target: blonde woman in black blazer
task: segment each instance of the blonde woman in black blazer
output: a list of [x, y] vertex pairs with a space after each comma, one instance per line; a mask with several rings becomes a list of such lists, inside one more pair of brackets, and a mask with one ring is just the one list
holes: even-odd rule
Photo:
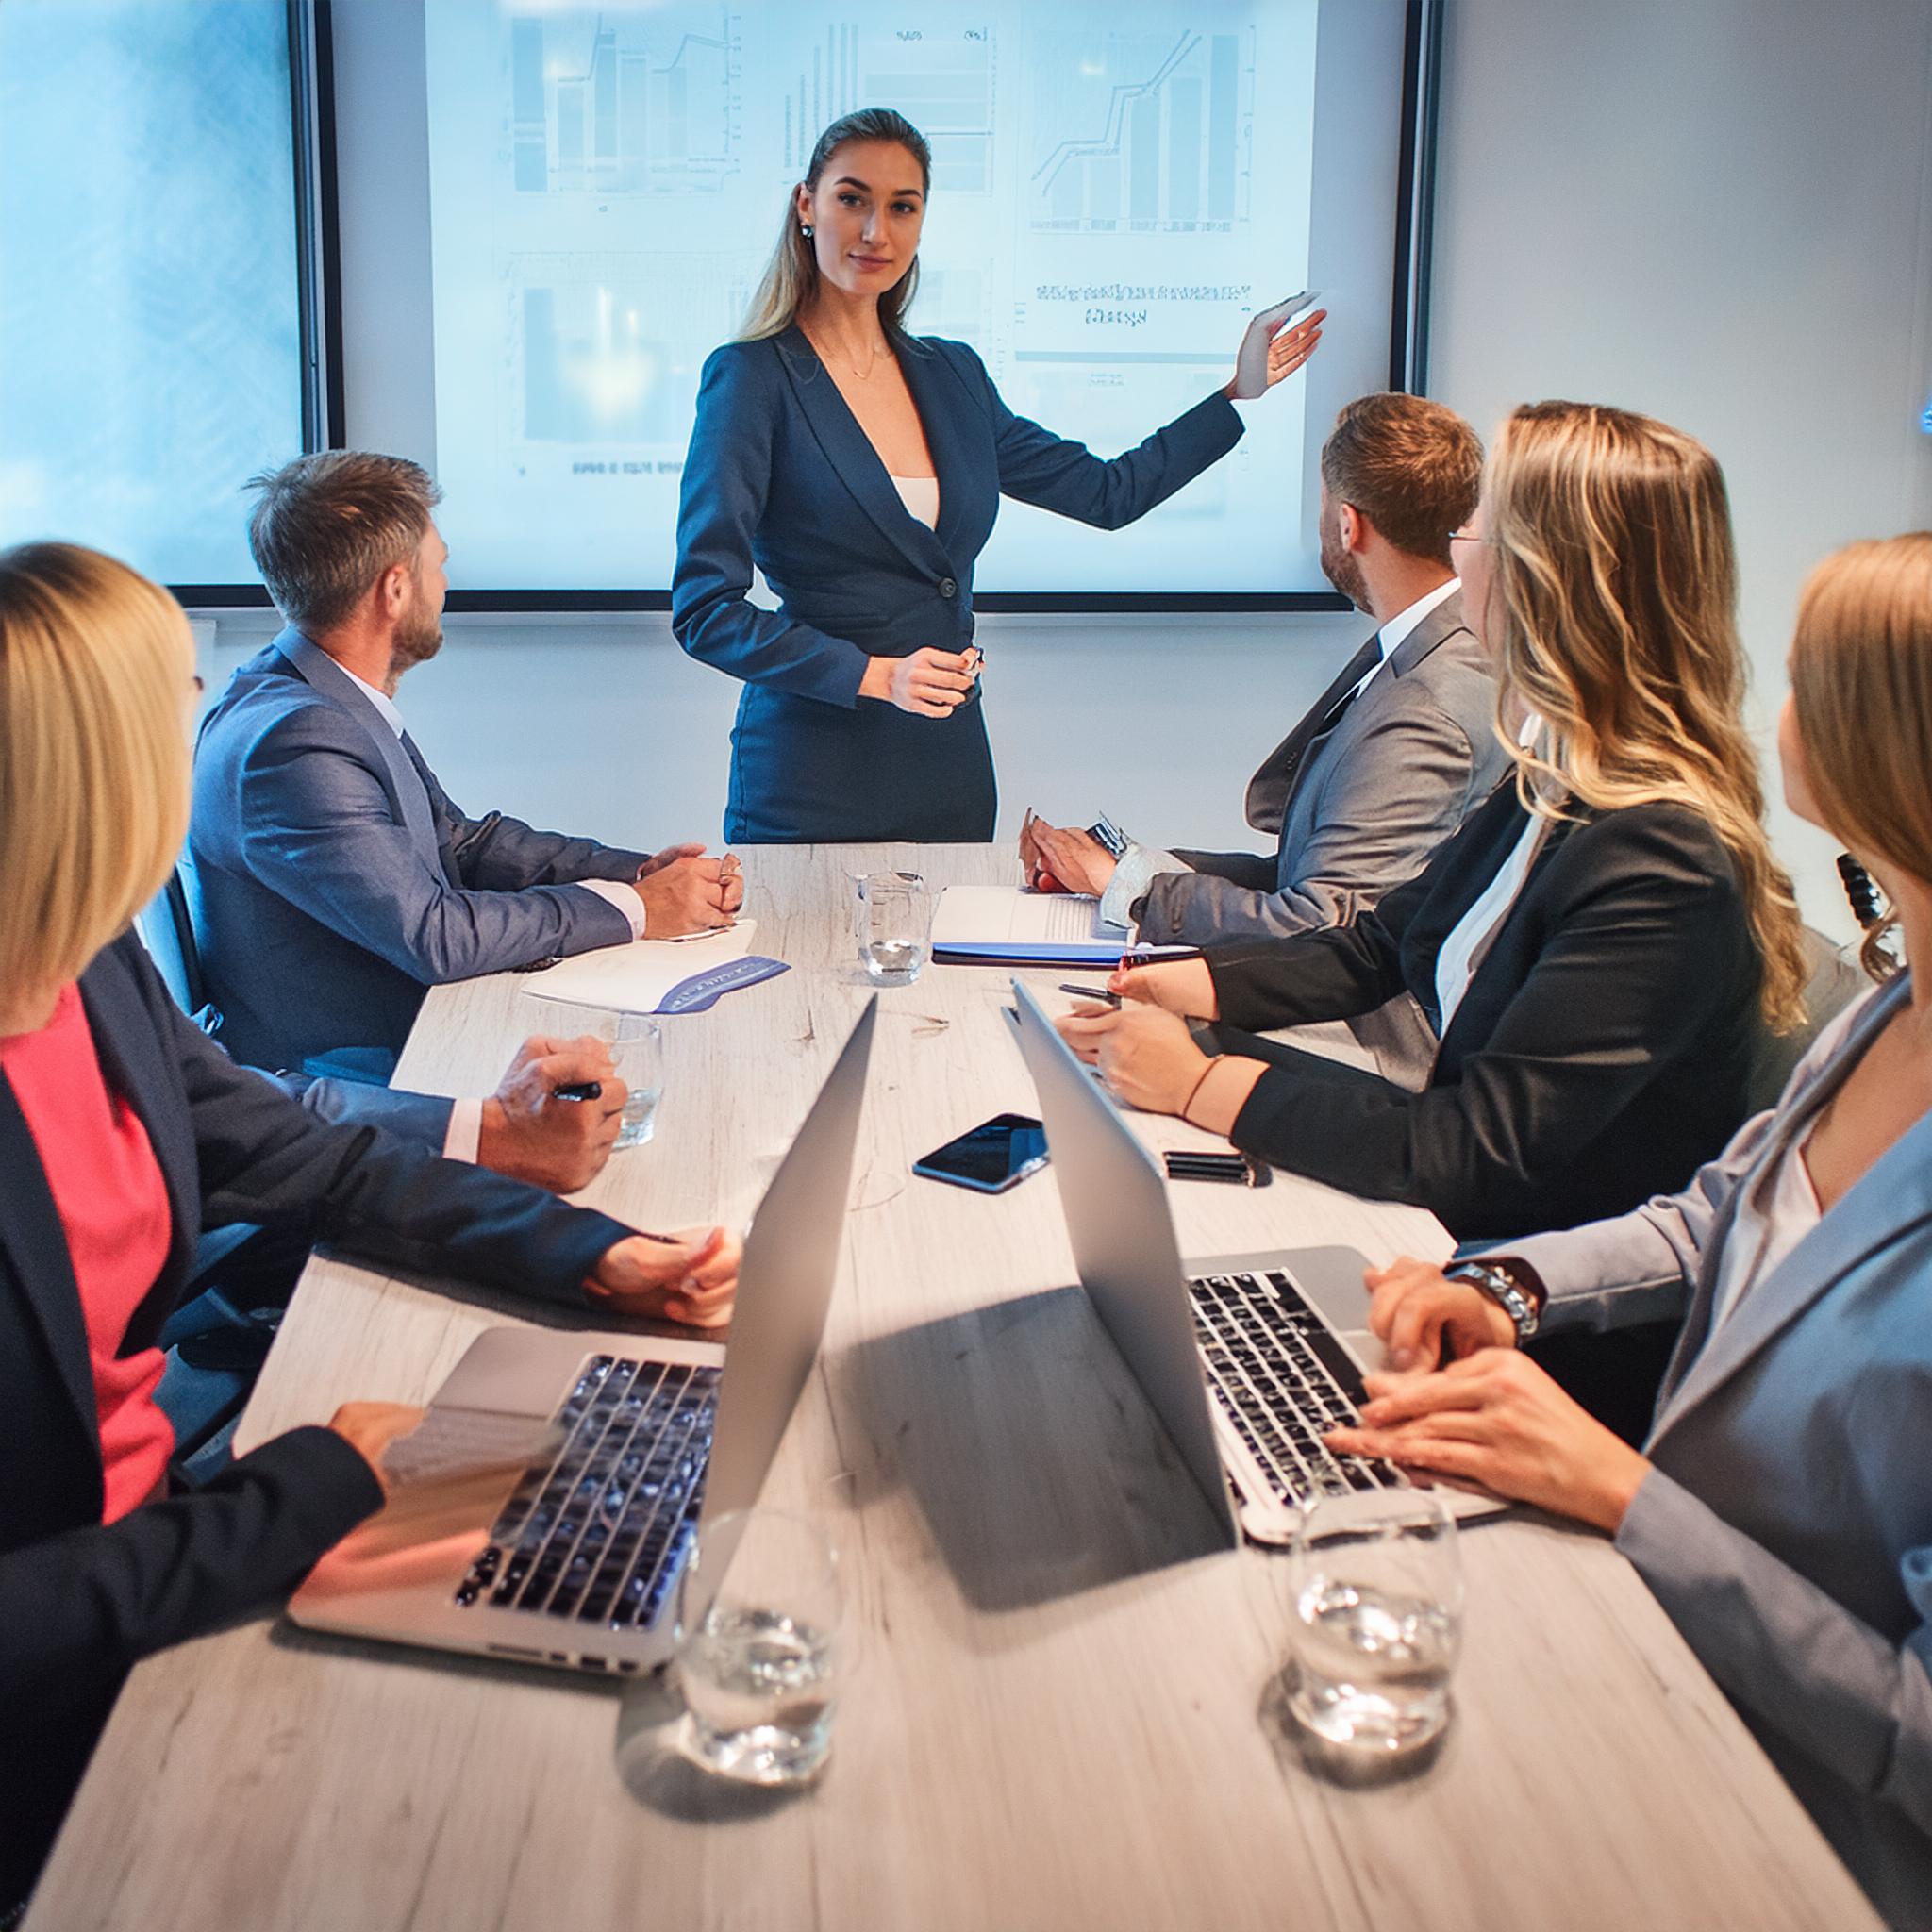
[[[1477, 526], [1457, 534], [1469, 617], [1498, 659], [1501, 721], [1515, 774], [1413, 881], [1344, 927], [1208, 950], [1203, 959], [1117, 974], [1121, 1010], [1079, 1009], [1061, 1028], [1124, 1100], [1228, 1134], [1244, 1150], [1357, 1193], [1426, 1206], [1460, 1238], [1500, 1237], [1621, 1210], [1678, 1185], [1744, 1117], [1754, 1031], [1796, 1024], [1805, 976], [1795, 906], [1762, 831], [1762, 792], [1740, 713], [1745, 667], [1735, 624], [1735, 563], [1722, 472], [1704, 446], [1659, 423], [1619, 410], [1556, 402], [1517, 409], [1496, 441]], [[1429, 1084], [1419, 1093], [1247, 1033], [1369, 1011], [1407, 991], [1438, 1024], [1441, 1044]], [[1180, 1016], [1223, 1023], [1204, 1052]]]
[[275, 1084], [237, 1065], [176, 1008], [128, 926], [173, 865], [187, 818], [192, 651], [184, 616], [167, 594], [113, 559], [68, 544], [36, 544], [0, 553], [0, 1924], [29, 1888], [126, 1670], [147, 1654], [275, 1603], [339, 1538], [383, 1503], [382, 1449], [421, 1413], [393, 1404], [347, 1404], [326, 1427], [299, 1427], [260, 1445], [207, 1486], [184, 1491], [167, 1471], [173, 1435], [151, 1398], [161, 1367], [155, 1338], [183, 1294], [200, 1231], [246, 1221], [329, 1241], [387, 1261], [559, 1303], [711, 1324], [727, 1317], [740, 1250], [722, 1228], [665, 1242], [483, 1169], [444, 1160], [372, 1126], [325, 1124]]

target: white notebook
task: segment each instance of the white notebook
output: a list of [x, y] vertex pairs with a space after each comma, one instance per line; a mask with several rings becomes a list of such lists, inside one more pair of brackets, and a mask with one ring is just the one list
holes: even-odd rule
[[1116, 962], [1126, 945], [1126, 929], [1101, 921], [1098, 899], [1087, 895], [1033, 893], [1015, 887], [949, 887], [941, 891], [932, 924], [932, 952], [936, 960], [1092, 964]]
[[729, 928], [691, 940], [645, 941], [597, 949], [565, 958], [553, 967], [526, 975], [523, 991], [586, 1006], [648, 1013], [656, 1011], [669, 991], [689, 978], [745, 955], [758, 925], [755, 920], [741, 918]]

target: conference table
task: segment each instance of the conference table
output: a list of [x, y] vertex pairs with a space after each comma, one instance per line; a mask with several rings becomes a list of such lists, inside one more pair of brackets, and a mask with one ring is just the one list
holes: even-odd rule
[[[1878, 1921], [1628, 1563], [1601, 1537], [1521, 1512], [1464, 1527], [1465, 1636], [1451, 1727], [1433, 1759], [1397, 1774], [1357, 1774], [1307, 1757], [1285, 1708], [1290, 1621], [1283, 1556], [1229, 1547], [1077, 1285], [1051, 1170], [995, 1198], [914, 1177], [910, 1159], [995, 1111], [1034, 1108], [997, 970], [930, 964], [913, 986], [884, 991], [824, 1347], [767, 1483], [764, 1500], [820, 1519], [841, 1550], [855, 1652], [828, 1766], [812, 1787], [776, 1794], [708, 1779], [675, 1752], [674, 1696], [656, 1680], [616, 1681], [312, 1635], [265, 1613], [141, 1664], [123, 1693], [26, 1922], [32, 1932], [550, 1927], [1315, 1928], [1863, 1928]], [[889, 865], [919, 869], [935, 886], [1016, 877], [1012, 847], [834, 847], [748, 850], [750, 946], [793, 970], [665, 1024], [667, 1077], [654, 1141], [618, 1156], [583, 1198], [640, 1226], [746, 1220], [868, 994], [852, 939], [853, 874]], [[242, 1422], [242, 1449], [358, 1397], [423, 1401], [485, 1326], [575, 1317], [467, 1287], [386, 1274], [333, 1255], [311, 1260]], [[1169, 1185], [1184, 1253], [1347, 1243], [1374, 1260], [1451, 1249], [1432, 1216], [1280, 1176], [1268, 1189]], [[447, 1092], [488, 1092], [534, 1019], [510, 974], [433, 991], [408, 1044], [397, 1084]], [[1207, 1142], [1180, 1122], [1132, 1117], [1156, 1147]]]

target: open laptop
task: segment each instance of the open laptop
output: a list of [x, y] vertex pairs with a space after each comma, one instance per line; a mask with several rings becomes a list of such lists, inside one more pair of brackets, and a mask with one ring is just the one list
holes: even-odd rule
[[501, 1445], [523, 1439], [534, 1451], [527, 1464], [504, 1468], [497, 1492], [475, 1499], [464, 1522], [441, 1521], [431, 1499], [450, 1490], [398, 1474], [388, 1505], [326, 1556], [292, 1598], [289, 1615], [302, 1626], [590, 1671], [629, 1674], [655, 1667], [670, 1655], [677, 1580], [701, 1523], [755, 1503], [819, 1348], [833, 1285], [875, 1016], [875, 995], [868, 1004], [767, 1190], [744, 1245], [730, 1345], [632, 1334], [497, 1327], [479, 1335], [437, 1392], [400, 1468], [432, 1471], [446, 1449], [444, 1474], [481, 1455], [502, 1464]]
[[[1318, 1495], [1409, 1486], [1407, 1476], [1387, 1461], [1329, 1454], [1319, 1439], [1328, 1428], [1356, 1421], [1364, 1374], [1381, 1361], [1381, 1345], [1368, 1329], [1363, 1256], [1341, 1247], [1213, 1257], [1182, 1263], [1161, 1171], [1091, 1073], [1064, 1043], [1035, 996], [1016, 979], [1018, 1041], [1034, 1083], [1080, 1278], [1098, 1314], [1212, 1507], [1237, 1541], [1241, 1530], [1265, 1543], [1289, 1541], [1301, 1505]], [[1493, 1513], [1504, 1505], [1445, 1488], [1439, 1491], [1457, 1516]]]

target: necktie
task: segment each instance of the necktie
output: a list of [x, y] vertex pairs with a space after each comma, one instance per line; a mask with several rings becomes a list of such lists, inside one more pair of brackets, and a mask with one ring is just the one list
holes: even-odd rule
[[1365, 641], [1286, 739], [1270, 763], [1269, 778], [1280, 784], [1280, 809], [1258, 808], [1252, 799], [1248, 819], [1257, 829], [1278, 832], [1297, 776], [1309, 755], [1331, 734], [1350, 707], [1364, 677], [1382, 661], [1379, 631]]

